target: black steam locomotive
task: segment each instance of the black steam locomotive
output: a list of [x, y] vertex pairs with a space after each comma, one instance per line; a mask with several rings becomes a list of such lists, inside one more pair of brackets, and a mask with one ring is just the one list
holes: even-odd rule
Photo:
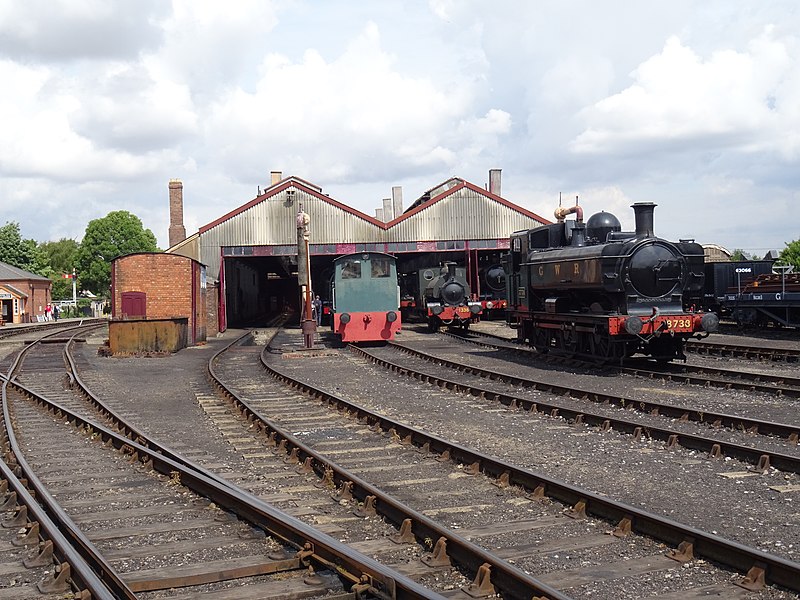
[[460, 327], [466, 329], [469, 325], [482, 311], [481, 302], [472, 300], [470, 287], [466, 280], [465, 267], [459, 267], [454, 263], [446, 263], [442, 266], [423, 268], [408, 277], [404, 295], [401, 299], [401, 309], [407, 318], [414, 315], [427, 319], [429, 331], [436, 331], [443, 324], [449, 327]]
[[[659, 361], [684, 359], [683, 346], [687, 337], [704, 337], [718, 328], [718, 318], [712, 313], [703, 313], [699, 308], [703, 293], [704, 271], [704, 249], [693, 241], [672, 242], [653, 236], [654, 203], [634, 203], [636, 232], [622, 232], [618, 218], [603, 211], [592, 216], [584, 224], [582, 208], [578, 206], [556, 209], [557, 223], [511, 234], [509, 253], [504, 256], [508, 304], [507, 318], [510, 326], [517, 328], [518, 338], [542, 352], [551, 350], [604, 362], [620, 361], [635, 354], [649, 355]], [[577, 219], [566, 221], [564, 217], [574, 213]]]

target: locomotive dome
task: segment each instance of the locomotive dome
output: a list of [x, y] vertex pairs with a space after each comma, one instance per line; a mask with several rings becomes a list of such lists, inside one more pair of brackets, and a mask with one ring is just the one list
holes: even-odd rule
[[587, 238], [596, 240], [600, 243], [606, 243], [608, 232], [621, 232], [621, 225], [618, 219], [611, 213], [602, 211], [591, 216], [586, 222], [586, 234]]

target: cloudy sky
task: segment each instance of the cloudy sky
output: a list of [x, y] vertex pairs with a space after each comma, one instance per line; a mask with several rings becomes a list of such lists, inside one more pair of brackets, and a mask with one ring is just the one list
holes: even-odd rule
[[490, 168], [502, 168], [502, 197], [551, 219], [560, 192], [566, 199], [579, 195], [587, 215], [602, 209], [616, 213], [626, 228], [632, 228], [632, 201], [656, 201], [655, 233], [671, 239], [691, 237], [760, 255], [800, 236], [800, 5], [794, 0], [673, 0], [669, 3], [631, 0], [385, 0], [365, 2], [339, 0], [0, 0], [0, 223], [18, 221], [23, 237], [42, 241], [81, 237], [89, 220], [123, 209], [136, 214], [166, 248], [168, 236], [168, 180], [183, 180], [185, 221], [188, 233], [252, 199], [274, 170], [314, 182], [333, 198], [371, 215], [396, 184], [402, 186], [406, 206], [428, 189], [455, 175], [483, 187]]

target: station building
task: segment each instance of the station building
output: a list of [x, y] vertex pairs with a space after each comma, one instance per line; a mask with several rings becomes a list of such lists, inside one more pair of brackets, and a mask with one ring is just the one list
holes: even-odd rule
[[48, 278], [24, 270], [0, 261], [0, 324], [29, 322], [44, 319], [46, 305], [51, 302], [52, 281]]
[[489, 268], [500, 263], [500, 255], [508, 250], [510, 233], [548, 223], [545, 219], [501, 197], [500, 169], [489, 171], [489, 183], [483, 188], [456, 176], [430, 189], [404, 209], [401, 187], [394, 187], [373, 218], [330, 197], [319, 186], [294, 176], [284, 178], [280, 172], [272, 172], [270, 184], [253, 199], [202, 227], [193, 235], [185, 237], [183, 222], [183, 184], [177, 180], [170, 181], [170, 253], [185, 256], [205, 265], [207, 281], [208, 336], [230, 327], [263, 325], [267, 316], [288, 308], [298, 309], [299, 291], [297, 272], [297, 215], [301, 210], [310, 216], [310, 238], [309, 247], [312, 288], [324, 301], [328, 298], [333, 259], [344, 254], [363, 251], [379, 251], [397, 256], [399, 275], [453, 261], [465, 267], [473, 294], [479, 297], [490, 292], [483, 276]]

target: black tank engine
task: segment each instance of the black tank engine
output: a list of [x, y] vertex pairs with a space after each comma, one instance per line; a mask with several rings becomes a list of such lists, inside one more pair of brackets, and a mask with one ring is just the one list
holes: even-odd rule
[[[584, 223], [581, 206], [555, 210], [556, 223], [512, 234], [509, 253], [504, 258], [507, 288], [509, 325], [518, 329], [518, 337], [541, 351], [553, 350], [603, 361], [618, 361], [637, 353], [649, 355], [661, 362], [684, 357], [682, 345], [691, 336], [704, 337], [717, 328], [718, 321], [715, 315], [698, 311], [704, 283], [704, 255], [702, 247], [693, 241], [672, 242], [656, 237], [653, 231], [654, 203], [634, 203], [635, 232], [622, 232], [618, 218], [603, 211], [592, 216]], [[575, 220], [564, 220], [568, 214], [575, 214]]]

